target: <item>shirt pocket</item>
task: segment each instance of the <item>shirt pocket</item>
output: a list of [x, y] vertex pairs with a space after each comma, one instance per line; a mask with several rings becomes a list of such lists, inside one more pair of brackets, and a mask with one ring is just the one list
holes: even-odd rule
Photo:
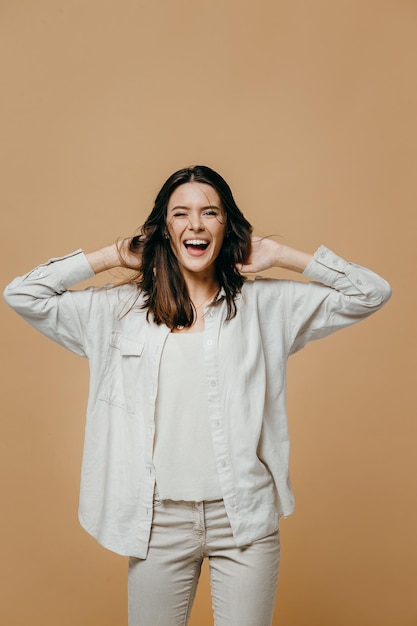
[[133, 339], [122, 334], [116, 332], [112, 334], [108, 353], [107, 362], [99, 395], [99, 399], [108, 403], [126, 410], [130, 413], [134, 413], [138, 390], [144, 344], [143, 340], [137, 338]]

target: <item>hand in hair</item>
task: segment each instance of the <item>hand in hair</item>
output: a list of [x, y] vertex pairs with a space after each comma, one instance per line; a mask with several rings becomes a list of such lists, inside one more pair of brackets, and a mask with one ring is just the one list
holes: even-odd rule
[[122, 267], [123, 266], [133, 270], [140, 270], [142, 263], [142, 254], [143, 244], [141, 236], [133, 236], [135, 237], [119, 240], [117, 243], [117, 247]]
[[251, 252], [245, 264], [237, 264], [236, 266], [239, 271], [243, 273], [255, 273], [263, 271], [273, 267], [280, 267], [299, 272], [303, 272], [312, 257], [308, 254], [294, 249], [267, 238], [257, 237], [252, 237], [251, 242]]
[[90, 253], [85, 254], [94, 272], [97, 273], [119, 267], [123, 267], [134, 270], [140, 270], [141, 266], [141, 252], [142, 246], [140, 237], [133, 237], [119, 240], [115, 243]]

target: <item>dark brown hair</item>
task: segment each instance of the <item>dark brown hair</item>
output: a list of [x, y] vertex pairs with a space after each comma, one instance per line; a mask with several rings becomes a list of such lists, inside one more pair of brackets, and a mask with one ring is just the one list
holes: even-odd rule
[[252, 227], [237, 206], [229, 186], [219, 174], [207, 166], [194, 166], [179, 170], [170, 176], [159, 191], [152, 210], [141, 230], [141, 234], [133, 238], [129, 248], [133, 252], [142, 252], [142, 265], [139, 274], [131, 280], [136, 283], [145, 296], [144, 308], [148, 309], [148, 317], [151, 313], [155, 324], [165, 324], [171, 328], [180, 325], [188, 327], [194, 323], [195, 311], [183, 276], [169, 241], [165, 236], [166, 230], [167, 206], [171, 195], [176, 188], [183, 184], [196, 181], [207, 184], [214, 188], [219, 195], [226, 218], [226, 235], [220, 252], [215, 263], [215, 278], [220, 287], [223, 288], [227, 305], [227, 321], [236, 315], [235, 297], [239, 294], [245, 279], [236, 268], [236, 263], [244, 263], [250, 254]]

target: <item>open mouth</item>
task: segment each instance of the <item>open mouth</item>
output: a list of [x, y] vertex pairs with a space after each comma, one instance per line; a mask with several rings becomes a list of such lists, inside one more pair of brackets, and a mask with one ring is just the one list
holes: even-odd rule
[[193, 255], [196, 256], [203, 254], [208, 247], [210, 242], [200, 239], [189, 239], [184, 241], [184, 244], [188, 252]]

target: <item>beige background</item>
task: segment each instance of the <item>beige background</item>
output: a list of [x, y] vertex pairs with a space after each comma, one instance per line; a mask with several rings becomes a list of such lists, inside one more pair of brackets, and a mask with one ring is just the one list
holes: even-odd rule
[[[274, 626], [417, 626], [416, 469], [416, 343], [415, 320], [417, 88], [417, 2], [410, 0], [210, 0], [2, 0], [0, 4], [1, 124], [1, 284], [40, 262], [80, 247], [91, 250], [131, 233], [144, 221], [159, 186], [172, 171], [189, 164], [205, 163], [219, 170], [231, 184], [239, 204], [260, 234], [277, 234], [285, 242], [312, 252], [322, 242], [349, 259], [374, 268], [391, 282], [395, 294], [386, 308], [368, 321], [307, 348], [289, 362], [289, 404], [292, 445], [292, 474], [297, 500], [297, 513], [282, 524], [283, 557]], [[79, 527], [76, 514], [88, 376], [87, 364], [30, 329], [2, 303], [0, 307], [2, 369], [0, 622], [9, 626], [112, 626], [126, 624], [126, 560], [102, 549]], [[206, 571], [192, 617], [192, 626], [212, 625]]]

